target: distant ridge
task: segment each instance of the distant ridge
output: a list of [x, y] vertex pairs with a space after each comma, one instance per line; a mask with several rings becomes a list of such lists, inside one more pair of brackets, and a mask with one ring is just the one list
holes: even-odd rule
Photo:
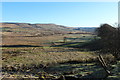
[[95, 32], [95, 31], [97, 27], [78, 27], [73, 29], [76, 30], [88, 32], [93, 32], [91, 33]]
[[36, 35], [51, 35], [54, 34], [52, 35], [57, 34], [65, 34], [76, 30], [73, 30], [73, 28], [68, 27], [61, 25], [57, 25], [52, 23], [44, 24], [36, 23], [38, 24], [25, 23], [21, 23], [7, 22], [3, 22], [5, 23], [0, 23], [0, 27], [1, 27], [3, 32], [10, 32], [17, 33], [15, 32], [19, 33], [18, 32], [21, 34], [25, 33], [23, 34]]
[[29, 23], [25, 23], [11, 22], [2, 22], [4, 23], [0, 23], [0, 25], [3, 25], [1, 26], [0, 27], [7, 27], [14, 28], [18, 27], [23, 28], [34, 28], [42, 30], [54, 31], [65, 32], [70, 32], [73, 31], [71, 32], [76, 31], [81, 31], [90, 32], [94, 32], [96, 28], [97, 27], [71, 27], [60, 25], [59, 25], [52, 23], [42, 24], [44, 23], [37, 23], [33, 24]]

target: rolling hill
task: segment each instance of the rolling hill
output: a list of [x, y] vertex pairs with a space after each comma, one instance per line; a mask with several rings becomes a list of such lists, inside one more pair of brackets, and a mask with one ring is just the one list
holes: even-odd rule
[[[53, 40], [57, 40], [59, 35], [59, 38], [63, 38], [65, 36], [70, 33], [74, 34], [79, 33], [77, 34], [87, 33], [87, 32], [80, 29], [80, 30], [75, 28], [63, 26], [64, 25], [48, 24], [38, 24], [22, 23], [0, 23], [0, 33], [2, 36], [2, 44], [0, 45], [24, 45], [22, 44], [27, 45], [37, 45], [41, 44], [45, 42], [52, 42]], [[88, 33], [90, 33], [89, 31]]]
[[89, 27], [90, 28], [86, 27], [77, 27], [79, 28], [67, 27], [62, 25], [50, 24], [37, 24], [23, 23], [0, 23], [0, 28], [1, 28], [3, 32], [7, 32], [20, 33], [25, 33], [25, 35], [30, 34], [28, 35], [34, 36], [39, 34], [39, 37], [41, 35], [45, 35], [43, 36], [48, 35], [59, 34], [63, 34], [71, 32], [76, 32], [76, 31], [80, 33], [81, 32], [95, 32], [93, 31], [97, 28]]

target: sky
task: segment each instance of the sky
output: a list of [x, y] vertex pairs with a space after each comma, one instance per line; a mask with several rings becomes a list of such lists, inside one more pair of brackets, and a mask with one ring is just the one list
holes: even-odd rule
[[28, 23], [33, 23], [31, 24], [39, 23], [46, 24], [50, 23], [67, 26], [70, 27], [98, 27], [102, 24], [106, 23], [110, 24], [114, 24], [114, 23], [118, 22], [118, 3], [116, 2], [3, 2], [2, 5], [2, 22], [11, 22]]

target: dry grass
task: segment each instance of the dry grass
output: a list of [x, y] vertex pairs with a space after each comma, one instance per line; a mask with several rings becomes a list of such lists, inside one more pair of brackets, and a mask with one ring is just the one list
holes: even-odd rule
[[[23, 37], [21, 36], [22, 37], [18, 36], [18, 37], [4, 37], [2, 39], [3, 42], [2, 42], [2, 45], [38, 45], [38, 46], [44, 46], [45, 44], [43, 45], [43, 43], [51, 42], [51, 41], [55, 41], [63, 38], [63, 36], [59, 36], [59, 37], [57, 37], [58, 35], [54, 35], [54, 36], [48, 36], [48, 37]], [[57, 37], [57, 38], [56, 38]]]
[[[2, 61], [3, 73], [4, 77], [8, 76], [11, 73], [19, 75], [21, 77], [22, 75], [26, 75], [26, 74], [28, 75], [33, 73], [37, 75], [38, 75], [38, 73], [43, 71], [44, 73], [44, 69], [42, 68], [46, 67], [53, 66], [60, 63], [65, 63], [69, 61], [77, 61], [82, 62], [91, 61], [95, 61], [96, 57], [96, 55], [92, 52], [82, 52], [77, 49], [73, 48], [54, 47], [27, 47], [25, 48], [3, 48], [3, 52], [5, 53], [2, 54], [4, 59], [2, 60], [3, 62]], [[8, 74], [5, 74], [6, 73]]]
[[[79, 50], [81, 49], [62, 47], [48, 47], [52, 44], [45, 44], [43, 43], [55, 42], [63, 39], [64, 36], [73, 37], [80, 37], [80, 36], [82, 37], [83, 35], [59, 35], [61, 36], [56, 35], [44, 37], [22, 37], [22, 34], [20, 38], [20, 36], [18, 37], [19, 36], [9, 37], [11, 36], [5, 37], [3, 39], [3, 44], [6, 45], [33, 45], [44, 46], [42, 47], [3, 47], [3, 67], [7, 66], [11, 66], [15, 67], [17, 64], [17, 66], [20, 65], [18, 66], [26, 65], [28, 67], [32, 66], [33, 64], [39, 66], [41, 64], [46, 66], [47, 65], [55, 64], [58, 63], [62, 63], [70, 61], [75, 61], [84, 62], [95, 61], [97, 56], [96, 56], [94, 52], [82, 51]], [[87, 35], [85, 36], [89, 36], [91, 35]]]
[[69, 35], [71, 34], [60, 35], [60, 34], [48, 36], [43, 36], [41, 37], [37, 36], [29, 37], [30, 33], [29, 34], [25, 33], [20, 32], [22, 33], [8, 32], [3, 32], [2, 35], [3, 35], [2, 38], [2, 45], [29, 45], [44, 46], [50, 46], [50, 44], [43, 44], [46, 43], [53, 42], [61, 40], [63, 40], [63, 37], [66, 37], [64, 36], [69, 37], [82, 37], [83, 35], [87, 36], [91, 36], [92, 35], [84, 34], [73, 34]]
[[[11, 53], [12, 54], [8, 54], [7, 53], [7, 49], [6, 51], [5, 49], [6, 53], [3, 54], [3, 56], [8, 58], [7, 59], [3, 60], [3, 65], [11, 65], [13, 66], [17, 64], [24, 64], [30, 66], [28, 65], [35, 64], [46, 64], [44, 65], [48, 64], [57, 63], [71, 61], [76, 61], [85, 62], [90, 60], [94, 60], [96, 57], [96, 55], [92, 52], [82, 52], [76, 49], [70, 48], [61, 48], [45, 47], [39, 47], [37, 48], [21, 49], [17, 48], [19, 49], [11, 49]], [[14, 55], [14, 54], [18, 54], [19, 55]], [[10, 57], [10, 55], [12, 56]], [[9, 50], [10, 52], [10, 49]], [[25, 53], [22, 53], [23, 52]]]

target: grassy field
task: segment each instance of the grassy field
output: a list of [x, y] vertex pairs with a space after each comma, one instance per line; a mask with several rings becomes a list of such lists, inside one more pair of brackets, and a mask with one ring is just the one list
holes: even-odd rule
[[[13, 36], [15, 37], [4, 36], [3, 41], [4, 46], [2, 48], [3, 53], [2, 56], [2, 71], [3, 77], [10, 77], [8, 78], [15, 77], [19, 77], [23, 78], [27, 76], [32, 78], [40, 76], [39, 75], [39, 73], [48, 73], [54, 75], [56, 75], [55, 74], [60, 76], [61, 75], [67, 73], [67, 74], [73, 72], [73, 74], [85, 76], [86, 75], [93, 73], [95, 70], [93, 70], [96, 66], [96, 69], [97, 70], [95, 71], [103, 69], [97, 64], [96, 65], [98, 53], [97, 55], [95, 52], [96, 51], [90, 51], [87, 49], [83, 48], [79, 48], [79, 46], [81, 46], [84, 44], [94, 40], [94, 36], [96, 35], [86, 34], [67, 34], [63, 35], [58, 35], [39, 37], [33, 37]], [[113, 59], [115, 58], [111, 55], [105, 55], [103, 56], [107, 59]], [[64, 43], [64, 37], [67, 37], [66, 41]]]
[[[6, 64], [9, 63], [9, 65], [10, 65], [15, 62], [17, 61], [17, 63], [26, 63], [27, 61], [28, 65], [29, 60], [32, 60], [29, 62], [31, 62], [35, 63], [33, 62], [35, 61], [39, 63], [41, 63], [38, 61], [43, 61], [41, 62], [45, 63], [49, 61], [49, 63], [52, 62], [56, 62], [67, 61], [76, 59], [77, 60], [81, 59], [82, 60], [81, 56], [82, 57], [84, 58], [87, 54], [91, 59], [95, 55], [93, 55], [94, 53], [93, 52], [83, 51], [85, 50], [81, 51], [80, 50], [80, 49], [70, 47], [72, 48], [68, 47], [70, 46], [74, 46], [80, 44], [80, 42], [83, 42], [87, 41], [87, 39], [82, 40], [83, 36], [82, 38], [83, 34], [80, 39], [79, 37], [78, 39], [79, 35], [65, 35], [65, 36], [70, 37], [69, 41], [67, 40], [68, 41], [64, 43], [63, 40], [63, 36], [56, 37], [52, 36], [53, 37], [47, 37], [47, 41], [45, 37], [39, 38], [39, 42], [43, 44], [42, 45], [37, 43], [37, 41], [35, 41], [36, 40], [38, 40], [34, 38], [34, 40], [35, 44], [37, 44], [38, 47], [34, 47], [35, 46], [37, 45], [35, 45], [33, 46], [31, 43], [32, 46], [30, 46], [26, 43], [27, 44], [25, 47], [25, 44], [23, 43], [21, 43], [22, 47], [20, 45], [16, 46], [12, 46], [10, 45], [6, 47], [2, 47], [3, 53], [3, 60], [7, 61], [5, 62]], [[55, 46], [51, 47], [52, 43], [53, 41]], [[72, 39], [76, 38], [74, 37], [76, 36], [77, 38], [77, 39], [73, 41]], [[24, 41], [24, 37], [23, 40], [18, 40], [20, 41]], [[71, 44], [69, 44], [73, 42], [74, 42], [76, 43]], [[26, 57], [26, 56], [28, 56], [28, 61]], [[91, 35], [87, 35], [85, 36], [89, 36]], [[20, 62], [23, 60], [24, 62]], [[28, 45], [28, 47], [26, 47], [27, 45]], [[20, 58], [21, 60], [18, 59]], [[28, 40], [30, 40], [29, 38]], [[17, 44], [16, 42], [15, 44]], [[81, 38], [81, 41], [80, 40]], [[43, 40], [45, 41], [42, 41]], [[47, 57], [48, 56], [50, 57]], [[77, 57], [79, 58], [76, 58]], [[89, 57], [88, 58], [89, 60]], [[27, 60], [24, 60], [25, 59]]]

